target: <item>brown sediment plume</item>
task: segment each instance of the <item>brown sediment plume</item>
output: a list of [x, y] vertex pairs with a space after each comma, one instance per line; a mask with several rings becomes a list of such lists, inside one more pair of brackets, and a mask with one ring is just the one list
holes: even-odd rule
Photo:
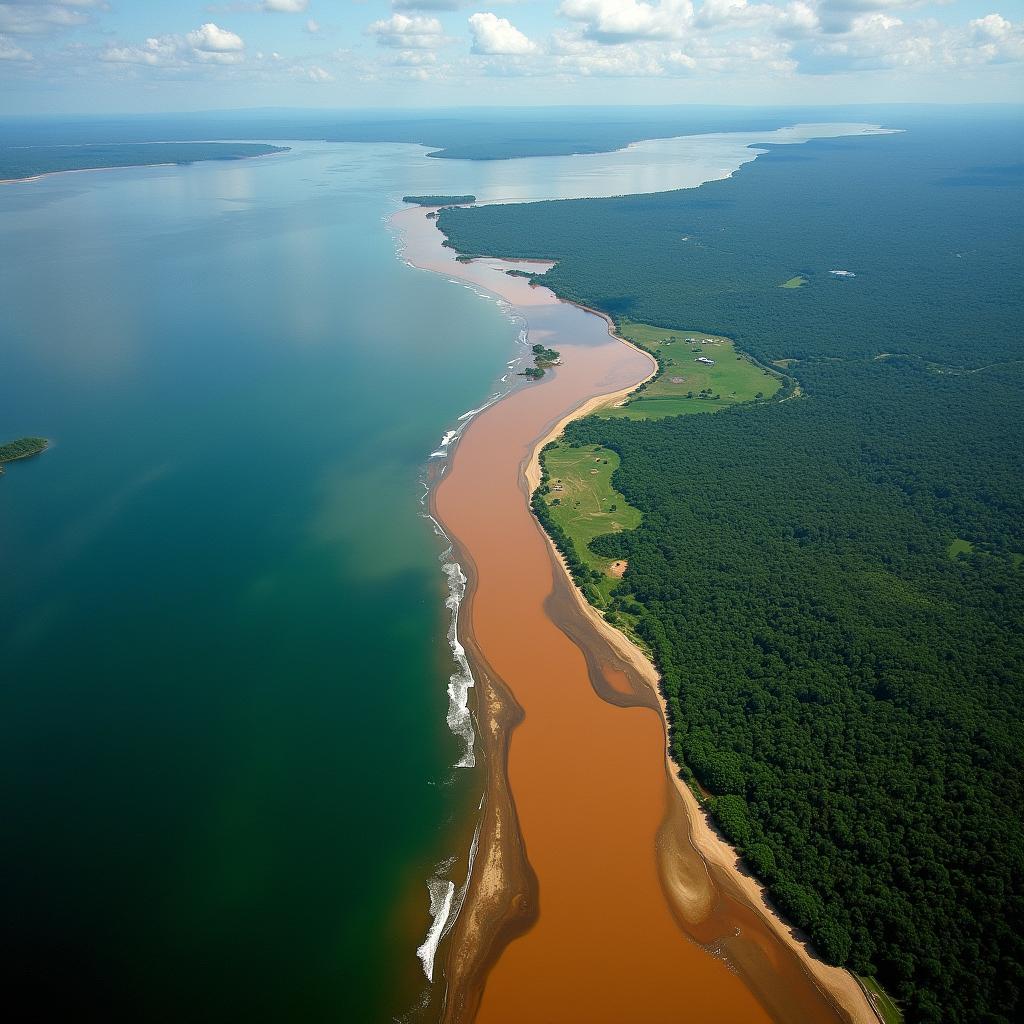
[[487, 780], [479, 848], [465, 903], [445, 943], [446, 1022], [667, 1022], [671, 1021], [798, 1022], [875, 1021], [853, 978], [812, 959], [710, 824], [666, 756], [666, 725], [654, 668], [641, 652], [583, 601], [528, 507], [540, 447], [572, 418], [633, 388], [654, 369], [650, 357], [609, 336], [608, 325], [493, 267], [455, 264], [428, 220], [434, 239], [423, 234], [423, 254], [407, 233], [407, 257], [455, 277], [466, 277], [528, 309], [532, 330], [553, 332], [564, 363], [539, 383], [521, 387], [474, 419], [455, 446], [447, 473], [432, 494], [433, 510], [454, 543], [468, 580], [462, 637], [477, 675], [477, 709]]

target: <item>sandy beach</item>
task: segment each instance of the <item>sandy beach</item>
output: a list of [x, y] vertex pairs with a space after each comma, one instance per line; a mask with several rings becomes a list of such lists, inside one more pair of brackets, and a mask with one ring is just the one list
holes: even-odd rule
[[478, 679], [476, 712], [487, 775], [479, 853], [463, 909], [445, 941], [446, 1021], [518, 1021], [530, 1019], [597, 1021], [743, 1020], [873, 1022], [876, 1018], [854, 977], [817, 960], [780, 917], [719, 835], [667, 757], [665, 717], [655, 668], [642, 652], [585, 602], [529, 509], [529, 496], [539, 479], [538, 452], [568, 421], [621, 398], [655, 370], [652, 358], [614, 336], [607, 318], [562, 303], [548, 290], [504, 273], [500, 261], [457, 262], [424, 209], [396, 214], [408, 262], [485, 288], [528, 314], [532, 337], [562, 350], [564, 364], [538, 384], [519, 387], [474, 419], [453, 448], [446, 474], [431, 496], [432, 510], [454, 541], [456, 556], [469, 580], [461, 635]]

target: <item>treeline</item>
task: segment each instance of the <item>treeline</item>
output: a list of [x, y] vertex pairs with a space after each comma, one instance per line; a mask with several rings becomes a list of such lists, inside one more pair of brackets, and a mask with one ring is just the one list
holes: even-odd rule
[[0, 446], [0, 474], [3, 474], [3, 463], [30, 457], [40, 453], [48, 446], [48, 439], [37, 437], [24, 437]]
[[407, 195], [403, 197], [403, 202], [427, 207], [440, 206], [451, 204], [470, 204], [476, 201], [475, 195], [468, 194], [464, 195]]
[[[725, 334], [764, 363], [787, 358], [802, 397], [659, 421], [589, 418], [567, 428], [570, 442], [608, 446], [622, 457], [613, 484], [644, 516], [639, 529], [595, 539], [594, 551], [630, 562], [618, 594], [645, 609], [636, 628], [655, 653], [670, 709], [672, 752], [710, 793], [714, 816], [793, 921], [807, 930], [825, 958], [881, 979], [914, 1021], [1007, 1022], [1018, 1019], [1022, 981], [1024, 757], [1024, 354], [1021, 341], [1024, 209], [1020, 176], [984, 172], [1019, 165], [1020, 122], [914, 123], [905, 135], [824, 142], [774, 151], [725, 181], [661, 196], [446, 211], [440, 223], [460, 252], [559, 260], [544, 280], [565, 296], [634, 320]], [[946, 547], [956, 537], [973, 542], [973, 553], [950, 560]], [[777, 287], [797, 272], [809, 279], [800, 290]], [[854, 270], [855, 279], [835, 278], [832, 269]]]

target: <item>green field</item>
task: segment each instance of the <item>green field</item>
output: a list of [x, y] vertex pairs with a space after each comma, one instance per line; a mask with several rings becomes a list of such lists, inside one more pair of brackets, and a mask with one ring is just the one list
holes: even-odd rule
[[[657, 419], [677, 415], [718, 411], [731, 405], [774, 396], [782, 385], [781, 377], [759, 367], [747, 357], [737, 353], [733, 342], [726, 338], [689, 330], [667, 330], [624, 320], [618, 329], [621, 335], [655, 355], [661, 368], [656, 378], [633, 393], [623, 405], [602, 410], [600, 416], [636, 419]], [[702, 357], [714, 360], [713, 367], [697, 362]]]
[[955, 560], [961, 555], [966, 555], [972, 553], [974, 549], [973, 543], [967, 540], [960, 538], [955, 538], [947, 547], [946, 551], [949, 558]]
[[618, 578], [609, 572], [615, 560], [597, 555], [589, 549], [590, 540], [600, 535], [634, 529], [640, 524], [641, 516], [612, 485], [610, 478], [619, 465], [619, 456], [614, 452], [594, 445], [576, 448], [560, 443], [544, 453], [543, 458], [549, 490], [543, 497], [551, 512], [552, 517], [572, 541], [578, 555], [587, 567], [601, 575], [593, 580], [600, 597], [600, 607], [607, 608], [611, 602], [611, 592], [618, 584]]
[[802, 287], [808, 283], [808, 279], [800, 274], [789, 279], [778, 287], [786, 289], [796, 289]]
[[872, 1003], [886, 1024], [902, 1024], [903, 1015], [897, 1006], [873, 977], [857, 976], [867, 991]]

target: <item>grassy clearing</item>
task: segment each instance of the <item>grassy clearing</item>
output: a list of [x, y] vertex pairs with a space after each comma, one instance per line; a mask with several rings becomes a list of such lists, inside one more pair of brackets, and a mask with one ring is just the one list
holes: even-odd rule
[[885, 992], [874, 978], [863, 976], [857, 976], [867, 991], [872, 1002], [886, 1024], [902, 1024], [903, 1018], [902, 1013], [894, 1002]]
[[[661, 368], [656, 378], [633, 393], [623, 405], [600, 410], [600, 416], [642, 419], [715, 411], [743, 402], [771, 398], [782, 386], [782, 379], [771, 371], [765, 370], [737, 351], [730, 339], [694, 331], [668, 330], [623, 320], [619, 332], [626, 338], [655, 355]], [[698, 358], [712, 359], [715, 365], [699, 363]]]
[[974, 550], [974, 546], [972, 542], [961, 538], [955, 538], [947, 547], [946, 552], [949, 559], [955, 560], [961, 555], [966, 555], [971, 554]]
[[[548, 475], [549, 492], [544, 497], [553, 518], [572, 541], [579, 557], [588, 568], [601, 575], [592, 582], [601, 596], [601, 607], [607, 607], [611, 600], [611, 592], [620, 580], [613, 570], [614, 560], [595, 555], [589, 548], [590, 541], [599, 535], [633, 529], [639, 525], [641, 516], [612, 485], [611, 476], [619, 464], [619, 456], [614, 452], [594, 445], [576, 449], [561, 443], [544, 453], [544, 465]], [[621, 575], [621, 565], [615, 568]]]
[[786, 289], [796, 289], [802, 287], [808, 283], [808, 279], [800, 274], [789, 279], [778, 287]]

